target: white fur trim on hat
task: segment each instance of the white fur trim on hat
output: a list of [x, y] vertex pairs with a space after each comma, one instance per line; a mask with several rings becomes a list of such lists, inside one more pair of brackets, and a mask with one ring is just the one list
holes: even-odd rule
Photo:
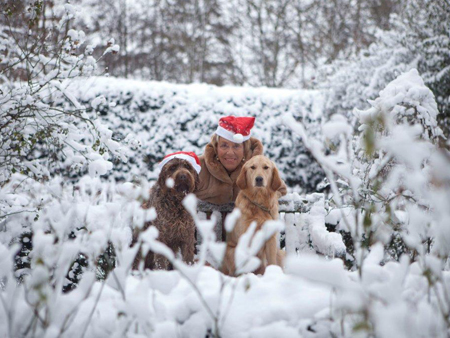
[[216, 131], [216, 134], [232, 142], [237, 143], [242, 143], [247, 140], [250, 139], [251, 136], [251, 132], [249, 135], [245, 136], [242, 135], [242, 141], [240, 142], [238, 141], [241, 141], [233, 136], [238, 135], [220, 126], [219, 125]]
[[170, 160], [177, 158], [185, 160], [189, 162], [193, 167], [196, 171], [198, 175], [199, 174], [201, 170], [201, 166], [197, 164], [195, 159], [191, 156], [184, 154], [175, 154], [173, 155], [165, 158], [158, 164], [159, 169], [162, 169], [166, 163], [167, 164]]

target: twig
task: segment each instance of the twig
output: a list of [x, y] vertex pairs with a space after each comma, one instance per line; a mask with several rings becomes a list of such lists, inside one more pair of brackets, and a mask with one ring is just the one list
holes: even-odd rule
[[13, 337], [11, 330], [11, 314], [3, 297], [3, 295], [4, 294], [0, 293], [0, 299], [3, 306], [5, 312], [8, 318], [7, 325], [9, 326], [7, 327], [8, 333], [8, 337]]
[[84, 328], [83, 329], [82, 336], [81, 334], [80, 338], [84, 338], [85, 335], [88, 327], [93, 316], [95, 310], [97, 306], [101, 295], [104, 287], [105, 286], [105, 282], [103, 282], [99, 292], [98, 293], [95, 303], [89, 315], [88, 319]]

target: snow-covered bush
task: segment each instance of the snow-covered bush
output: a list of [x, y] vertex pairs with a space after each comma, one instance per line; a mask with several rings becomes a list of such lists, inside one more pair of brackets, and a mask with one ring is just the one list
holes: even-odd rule
[[379, 91], [400, 74], [417, 66], [417, 57], [405, 47], [401, 45], [401, 35], [404, 34], [405, 26], [398, 25], [395, 30], [386, 32], [378, 30], [378, 40], [365, 49], [361, 50], [357, 55], [341, 60], [337, 60], [331, 64], [323, 66], [319, 71], [318, 87], [325, 91], [325, 112], [328, 117], [334, 114], [341, 114], [350, 119], [354, 124], [356, 121], [351, 114], [353, 108], [362, 109], [366, 109], [370, 107], [368, 100], [374, 100], [378, 95]]
[[[64, 171], [69, 173], [88, 165], [90, 174], [103, 174], [113, 166], [109, 160], [110, 153], [123, 158], [123, 153], [119, 144], [111, 139], [112, 132], [95, 120], [95, 114], [88, 114], [85, 108], [66, 88], [71, 79], [90, 76], [97, 70], [97, 60], [92, 55], [95, 46], [85, 45], [86, 37], [83, 31], [71, 29], [71, 23], [76, 15], [76, 9], [70, 4], [51, 6], [44, 1], [27, 1], [22, 3], [5, 5], [0, 22], [0, 131], [0, 181], [2, 185], [13, 173], [21, 173], [37, 179], [48, 178], [52, 173]], [[114, 52], [119, 47], [111, 45], [104, 53]]]
[[[356, 275], [345, 276], [341, 263], [335, 262], [323, 263], [307, 259], [302, 263], [293, 261], [289, 267], [297, 275], [334, 287], [336, 291], [336, 307], [329, 317], [332, 332], [343, 335], [351, 329], [381, 336], [398, 335], [445, 335], [449, 328], [448, 306], [449, 276], [444, 270], [450, 254], [450, 247], [448, 237], [450, 212], [446, 206], [450, 205], [450, 182], [448, 172], [450, 153], [438, 147], [438, 139], [444, 135], [437, 125], [437, 105], [431, 90], [426, 87], [417, 70], [413, 69], [391, 82], [371, 104], [371, 109], [355, 112], [360, 124], [356, 135], [347, 119], [340, 115], [334, 115], [322, 128], [323, 140], [309, 137], [303, 125], [296, 124], [292, 117], [286, 117], [285, 122], [300, 134], [313, 155], [323, 167], [332, 190], [330, 204], [337, 209], [330, 211], [328, 222], [337, 224], [337, 228], [349, 233], [353, 248], [347, 248], [347, 261]], [[412, 300], [406, 296], [410, 291], [397, 293], [396, 297], [390, 297], [386, 290], [399, 290], [403, 288], [420, 288], [419, 294]], [[328, 272], [313, 274], [308, 268], [318, 264], [323, 264], [322, 268]], [[419, 325], [407, 327], [407, 317], [420, 318]], [[336, 151], [326, 156], [324, 150], [331, 141], [336, 147]], [[329, 272], [339, 276], [333, 283], [327, 278]], [[441, 316], [431, 317], [423, 314], [438, 311]], [[412, 303], [415, 311], [411, 314], [410, 309]], [[340, 321], [342, 326], [332, 328]], [[354, 283], [348, 283], [349, 276]]]
[[440, 112], [438, 123], [447, 135], [450, 131], [450, 30], [447, 23], [450, 21], [450, 3], [443, 1], [426, 1], [410, 0], [405, 7], [402, 17], [408, 28], [406, 36], [404, 40], [404, 45], [408, 46], [412, 54], [420, 56], [417, 67], [426, 84], [433, 92]]
[[[386, 245], [396, 239], [392, 232], [411, 232], [407, 225], [410, 221], [406, 216], [407, 205], [419, 205], [427, 210], [431, 207], [428, 201], [422, 196], [423, 190], [428, 191], [431, 180], [429, 176], [431, 157], [440, 150], [437, 144], [439, 139], [444, 136], [437, 124], [438, 109], [433, 94], [426, 86], [416, 70], [411, 70], [390, 83], [371, 104], [372, 108], [364, 111], [354, 110], [359, 123], [358, 133], [354, 135], [352, 125], [341, 115], [335, 115], [322, 126], [322, 142], [307, 136], [302, 127], [298, 130], [313, 155], [323, 167], [332, 190], [331, 204], [340, 208], [347, 207], [347, 210], [340, 210], [341, 216], [332, 210], [327, 223], [334, 224], [340, 223], [341, 229], [351, 233], [355, 248], [354, 265], [361, 266], [357, 260], [365, 255], [358, 253], [360, 244], [367, 248], [373, 241], [381, 241]], [[330, 144], [337, 149], [326, 157], [324, 151]], [[286, 125], [292, 125], [293, 121], [286, 120]], [[421, 239], [430, 238], [431, 233]]]
[[377, 40], [368, 47], [361, 50], [357, 55], [336, 60], [331, 64], [322, 66], [318, 73], [318, 87], [325, 90], [325, 98], [326, 114], [330, 116], [336, 113], [342, 114], [350, 118], [353, 108], [366, 109], [370, 107], [368, 99], [372, 100], [376, 98], [379, 91], [400, 74], [412, 69], [418, 69], [425, 83], [432, 90], [441, 113], [438, 117], [438, 124], [447, 135], [450, 129], [449, 117], [450, 69], [450, 31], [447, 23], [450, 18], [450, 4], [445, 1], [433, 1], [407, 0], [404, 4], [400, 13], [390, 15], [390, 31], [377, 29], [375, 33]]

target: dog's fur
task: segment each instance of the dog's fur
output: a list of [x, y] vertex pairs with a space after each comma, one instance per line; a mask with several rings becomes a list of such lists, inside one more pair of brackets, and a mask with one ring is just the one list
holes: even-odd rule
[[[241, 215], [234, 228], [227, 236], [227, 246], [225, 256], [222, 265], [222, 272], [228, 275], [235, 276], [235, 250], [239, 240], [240, 236], [246, 232], [252, 222], [257, 222], [256, 231], [260, 230], [265, 221], [278, 219], [278, 196], [277, 191], [283, 183], [276, 167], [272, 161], [261, 155], [252, 158], [245, 163], [237, 180], [237, 186], [241, 189], [236, 199], [235, 206], [240, 209]], [[257, 256], [261, 261], [261, 266], [254, 272], [257, 274], [263, 274], [267, 265], [277, 264], [276, 265], [282, 266], [284, 253], [278, 247], [275, 233], [264, 245]]]
[[[158, 180], [151, 189], [149, 199], [142, 207], [148, 209], [152, 207], [156, 209], [157, 217], [154, 221], [146, 223], [143, 230], [146, 230], [150, 225], [154, 225], [159, 231], [159, 235], [158, 240], [165, 244], [177, 254], [180, 249], [183, 261], [187, 263], [193, 263], [195, 250], [195, 224], [192, 217], [182, 204], [182, 200], [187, 194], [192, 193], [197, 189], [199, 182], [198, 174], [189, 162], [182, 159], [175, 158], [170, 161], [163, 167]], [[153, 269], [172, 269], [171, 265], [167, 259], [160, 255], [150, 252], [145, 256], [144, 268]], [[142, 258], [141, 248], [138, 252], [132, 268], [137, 269]], [[173, 188], [167, 187], [166, 182], [170, 177], [174, 180], [174, 184]], [[136, 242], [140, 231], [135, 231], [133, 241]]]

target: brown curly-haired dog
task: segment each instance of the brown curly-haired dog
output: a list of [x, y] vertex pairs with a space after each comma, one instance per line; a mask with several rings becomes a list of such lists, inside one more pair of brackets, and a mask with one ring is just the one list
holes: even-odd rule
[[[174, 158], [164, 165], [160, 174], [158, 180], [150, 190], [150, 198], [142, 207], [148, 209], [152, 207], [156, 208], [157, 218], [153, 221], [146, 223], [143, 230], [146, 230], [149, 226], [154, 225], [159, 231], [159, 235], [158, 240], [165, 244], [175, 252], [181, 251], [183, 262], [192, 263], [194, 259], [195, 247], [195, 224], [193, 218], [183, 206], [182, 201], [186, 195], [195, 191], [199, 184], [199, 180], [197, 172], [189, 162], [183, 159], [178, 158]], [[172, 269], [170, 262], [163, 256], [150, 252], [145, 256], [144, 268], [153, 269]], [[133, 265], [133, 269], [137, 269], [142, 258], [141, 250], [139, 250]], [[174, 182], [173, 187], [168, 187], [166, 183], [170, 177]], [[139, 233], [135, 230], [133, 242], [136, 242]]]

